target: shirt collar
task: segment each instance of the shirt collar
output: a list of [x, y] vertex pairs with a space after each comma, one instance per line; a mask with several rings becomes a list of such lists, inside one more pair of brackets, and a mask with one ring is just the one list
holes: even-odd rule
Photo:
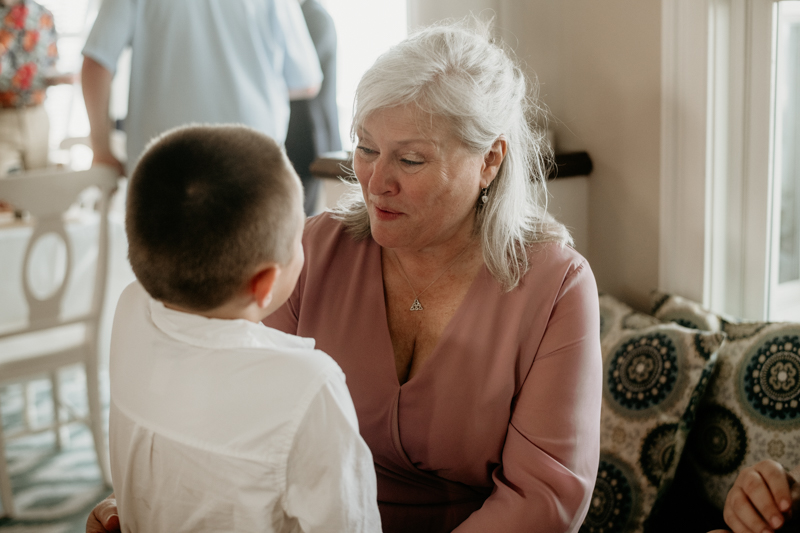
[[204, 348], [225, 349], [250, 348], [280, 348], [314, 349], [315, 340], [288, 334], [261, 324], [242, 319], [229, 320], [210, 318], [167, 308], [163, 303], [150, 297], [149, 306], [151, 318], [156, 327], [168, 336], [187, 344]]

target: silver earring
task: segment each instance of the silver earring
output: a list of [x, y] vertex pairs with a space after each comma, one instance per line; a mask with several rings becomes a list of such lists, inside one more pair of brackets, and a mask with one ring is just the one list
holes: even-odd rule
[[485, 204], [488, 202], [488, 186], [487, 188], [483, 188], [482, 191], [481, 201], [484, 205]]

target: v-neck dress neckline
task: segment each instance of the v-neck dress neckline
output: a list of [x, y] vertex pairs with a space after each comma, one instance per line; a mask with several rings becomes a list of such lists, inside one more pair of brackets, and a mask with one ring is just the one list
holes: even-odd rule
[[[397, 386], [401, 389], [405, 388], [430, 366], [437, 357], [443, 357], [438, 354], [444, 341], [458, 322], [459, 316], [462, 312], [466, 312], [464, 308], [471, 306], [471, 299], [478, 283], [489, 272], [483, 264], [472, 281], [463, 299], [459, 304], [454, 314], [448, 322], [430, 354], [417, 372], [403, 383], [397, 377], [397, 373], [395, 360], [396, 356], [392, 342], [388, 321], [386, 294], [382, 271], [381, 246], [370, 238], [368, 245], [371, 255], [368, 260], [377, 262], [377, 269], [380, 274], [381, 289], [379, 305], [382, 310], [381, 319], [385, 327], [385, 336], [388, 343], [388, 352], [391, 356], [389, 361], [396, 377]], [[370, 295], [376, 294], [370, 291]], [[371, 270], [375, 268], [372, 264]], [[435, 370], [426, 370], [432, 372]]]

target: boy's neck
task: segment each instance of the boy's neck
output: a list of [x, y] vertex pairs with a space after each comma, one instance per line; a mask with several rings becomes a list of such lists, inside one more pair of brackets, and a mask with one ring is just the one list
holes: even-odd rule
[[236, 299], [211, 310], [199, 311], [189, 309], [170, 303], [162, 301], [165, 307], [177, 311], [213, 319], [230, 320], [244, 319], [255, 323], [259, 323], [267, 316], [264, 309], [254, 304], [247, 306], [243, 306]]

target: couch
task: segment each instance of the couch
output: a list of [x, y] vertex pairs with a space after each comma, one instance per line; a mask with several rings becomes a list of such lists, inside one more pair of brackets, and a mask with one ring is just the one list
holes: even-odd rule
[[581, 531], [588, 533], [702, 531], [725, 527], [721, 512], [727, 492], [740, 469], [763, 459], [773, 459], [790, 468], [800, 463], [800, 323], [745, 322], [707, 311], [698, 304], [674, 295], [654, 293], [651, 314], [641, 313], [608, 295], [600, 294], [601, 335], [604, 375], [600, 467], [590, 509]]

